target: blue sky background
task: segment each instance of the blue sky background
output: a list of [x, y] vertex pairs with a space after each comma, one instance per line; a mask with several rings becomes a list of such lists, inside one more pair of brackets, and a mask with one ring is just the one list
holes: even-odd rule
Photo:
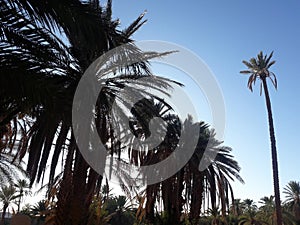
[[[205, 61], [214, 73], [220, 85], [224, 96], [226, 109], [226, 127], [224, 143], [233, 148], [233, 153], [242, 168], [241, 174], [246, 183], [243, 185], [236, 182], [233, 185], [236, 198], [250, 198], [257, 201], [264, 196], [270, 196], [273, 192], [269, 135], [266, 110], [264, 97], [259, 95], [259, 84], [254, 89], [253, 94], [246, 87], [248, 76], [240, 75], [239, 71], [245, 69], [242, 60], [248, 60], [256, 55], [261, 50], [268, 54], [274, 49], [274, 58], [277, 62], [271, 69], [277, 75], [278, 83], [278, 91], [269, 85], [270, 89], [279, 157], [281, 191], [290, 180], [300, 181], [299, 167], [300, 159], [299, 145], [297, 141], [300, 137], [299, 126], [300, 104], [298, 99], [300, 95], [299, 83], [300, 79], [299, 65], [300, 61], [300, 2], [296, 0], [282, 1], [207, 1], [182, 1], [166, 0], [162, 1], [154, 0], [113, 0], [113, 16], [121, 20], [121, 28], [126, 27], [146, 9], [148, 11], [145, 17], [148, 21], [134, 36], [134, 40], [160, 40], [172, 42], [190, 49]], [[191, 91], [190, 93], [199, 110], [205, 110], [206, 106], [201, 107], [199, 93]], [[187, 89], [189, 90], [189, 84], [185, 83]]]

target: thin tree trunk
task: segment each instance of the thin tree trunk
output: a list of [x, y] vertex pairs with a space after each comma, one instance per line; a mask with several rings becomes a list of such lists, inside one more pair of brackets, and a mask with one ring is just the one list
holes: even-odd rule
[[20, 196], [18, 200], [18, 207], [17, 211], [19, 214], [20, 210], [20, 207], [21, 201], [23, 194], [23, 190], [20, 191]]
[[152, 184], [154, 185], [148, 185], [146, 189], [146, 197], [147, 199], [145, 208], [146, 210], [146, 220], [150, 223], [154, 223], [155, 219], [154, 210], [155, 202], [157, 194], [157, 184]]
[[175, 215], [176, 223], [179, 224], [183, 208], [184, 202], [184, 200], [182, 196], [184, 188], [184, 181], [183, 183], [184, 175], [184, 170], [182, 169], [178, 172], [177, 177], [176, 194], [176, 200], [175, 198], [176, 203], [175, 208]]
[[20, 210], [21, 198], [21, 197], [19, 197], [18, 202], [18, 206], [17, 211], [19, 214]]
[[8, 205], [6, 204], [4, 204], [2, 214], [1, 221], [1, 225], [4, 225], [5, 223], [5, 216]]
[[280, 192], [279, 184], [278, 165], [276, 143], [274, 127], [272, 114], [271, 103], [267, 85], [266, 78], [263, 78], [262, 81], [265, 95], [265, 99], [267, 108], [268, 115], [269, 127], [271, 146], [272, 163], [273, 175], [273, 179], [274, 189], [275, 201], [276, 211], [277, 225], [282, 225], [282, 213], [281, 209]]

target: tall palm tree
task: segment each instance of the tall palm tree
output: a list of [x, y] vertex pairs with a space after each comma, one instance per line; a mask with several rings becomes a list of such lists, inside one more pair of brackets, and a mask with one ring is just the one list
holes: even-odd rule
[[[100, 6], [99, 1], [64, 0], [44, 1], [3, 0], [0, 4], [0, 95], [4, 97], [0, 99], [0, 128], [6, 126], [20, 115], [30, 118], [30, 122], [25, 125], [29, 127], [23, 134], [19, 144], [19, 155], [21, 159], [29, 151], [27, 170], [30, 175], [31, 183], [41, 181], [46, 170], [46, 165], [50, 160], [50, 184], [54, 182], [57, 165], [63, 154], [63, 176], [59, 185], [56, 224], [86, 224], [88, 211], [94, 192], [101, 186], [102, 176], [96, 173], [86, 162], [78, 150], [72, 128], [72, 101], [78, 83], [84, 72], [93, 61], [106, 52], [123, 44], [129, 43], [131, 51], [141, 56], [142, 61], [135, 63], [127, 68], [118, 68], [109, 80], [99, 76], [99, 82], [105, 84], [106, 88], [100, 93], [96, 109], [96, 119], [98, 132], [103, 144], [114, 140], [114, 132], [110, 125], [113, 119], [110, 113], [111, 105], [116, 98], [124, 105], [119, 107], [125, 111], [129, 106], [130, 99], [119, 93], [129, 84], [133, 91], [145, 95], [152, 96], [151, 92], [142, 89], [150, 84], [154, 89], [165, 90], [170, 87], [168, 80], [151, 75], [148, 65], [147, 60], [162, 55], [154, 52], [143, 53], [133, 44], [130, 36], [144, 23], [142, 14], [127, 28], [123, 30], [118, 29], [119, 21], [112, 19], [112, 2], [108, 0], [105, 7]], [[113, 59], [125, 61], [130, 54], [125, 53]], [[151, 82], [145, 83], [136, 80], [145, 77], [151, 78]], [[121, 148], [111, 149], [112, 154], [120, 152]], [[11, 135], [11, 139], [15, 139], [16, 135]]]
[[295, 181], [290, 181], [286, 186], [283, 192], [286, 196], [285, 204], [286, 202], [292, 209], [294, 215], [297, 220], [300, 221], [300, 183]]
[[282, 217], [280, 195], [279, 180], [278, 169], [278, 165], [276, 145], [275, 133], [272, 113], [271, 102], [267, 84], [267, 77], [271, 80], [276, 90], [277, 88], [277, 80], [275, 74], [269, 70], [271, 66], [276, 62], [271, 60], [273, 55], [273, 51], [269, 56], [263, 54], [262, 50], [257, 56], [257, 58], [250, 58], [249, 62], [244, 60], [243, 63], [247, 66], [248, 70], [239, 71], [242, 74], [250, 74], [248, 81], [248, 88], [253, 91], [252, 87], [255, 83], [258, 78], [261, 82], [260, 88], [264, 90], [266, 104], [268, 116], [269, 126], [269, 130], [271, 145], [272, 167], [273, 172], [273, 176], [274, 192], [276, 209], [277, 221], [277, 225], [282, 225]]
[[16, 189], [16, 190], [19, 194], [18, 205], [17, 203], [18, 207], [17, 212], [21, 211], [20, 210], [20, 206], [24, 196], [31, 194], [30, 187], [31, 189], [30, 185], [26, 179], [18, 179], [14, 185], [14, 186]]
[[0, 201], [2, 202], [3, 206], [2, 213], [1, 224], [4, 224], [4, 221], [7, 208], [8, 210], [9, 205], [13, 203], [19, 196], [16, 190], [13, 186], [9, 185], [11, 186], [5, 186], [1, 187], [0, 194]]

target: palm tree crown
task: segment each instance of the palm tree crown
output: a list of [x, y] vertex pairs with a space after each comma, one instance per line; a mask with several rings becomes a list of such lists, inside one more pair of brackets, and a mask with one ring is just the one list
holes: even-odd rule
[[283, 192], [286, 196], [286, 201], [287, 203], [292, 202], [293, 204], [300, 203], [300, 183], [295, 181], [290, 181], [286, 187], [285, 187]]
[[[153, 96], [148, 88], [158, 89], [165, 94], [171, 86], [169, 80], [152, 75], [146, 61], [165, 53], [143, 52], [132, 43], [131, 35], [144, 23], [143, 14], [124, 30], [119, 29], [119, 21], [112, 18], [112, 1], [108, 0], [105, 6], [100, 5], [99, 1], [68, 0], [62, 1], [8, 0], [0, 1], [0, 93], [1, 97], [0, 102], [0, 138], [7, 133], [5, 128], [21, 115], [30, 121], [23, 127], [17, 124], [13, 127], [20, 132], [10, 135], [10, 140], [18, 139], [18, 155], [22, 159], [28, 151], [27, 171], [30, 177], [30, 184], [41, 181], [49, 164], [49, 182], [50, 186], [54, 183], [58, 165], [62, 162], [63, 177], [59, 185], [56, 224], [86, 224], [88, 210], [91, 202], [93, 193], [98, 191], [102, 181], [102, 175], [91, 169], [77, 147], [72, 124], [72, 103], [77, 86], [85, 71], [93, 61], [108, 51], [127, 43], [130, 47], [123, 50], [122, 54], [116, 54], [112, 59], [104, 60], [106, 72], [114, 70], [107, 78], [104, 73], [97, 74], [98, 82], [105, 85], [96, 103], [95, 121], [101, 141], [105, 144], [116, 139], [116, 131], [112, 128], [111, 121], [115, 121], [111, 112], [111, 107], [116, 101], [121, 113], [131, 108], [132, 99], [128, 96], [122, 95], [124, 88], [129, 87], [133, 92], [143, 96]], [[133, 54], [141, 60], [125, 68], [115, 68], [114, 64], [119, 65], [119, 61], [126, 62]], [[111, 154], [120, 153], [121, 147], [110, 147]], [[87, 100], [91, 95], [91, 91], [87, 91], [86, 96]], [[100, 163], [105, 164], [104, 157]]]
[[0, 194], [0, 201], [2, 202], [3, 206], [1, 220], [1, 224], [5, 223], [4, 222], [4, 218], [5, 218], [6, 211], [11, 203], [19, 197], [19, 195], [17, 193], [15, 188], [11, 185], [9, 186], [5, 186], [1, 187]]
[[272, 82], [276, 89], [277, 89], [277, 80], [275, 75], [273, 72], [269, 71], [269, 68], [277, 61], [273, 60], [271, 61], [272, 55], [273, 57], [273, 52], [268, 56], [263, 54], [262, 50], [257, 56], [257, 58], [252, 58], [248, 61], [250, 62], [244, 60], [242, 61], [248, 68], [248, 70], [244, 70], [240, 71], [240, 73], [245, 74], [251, 74], [248, 80], [248, 88], [253, 92], [252, 85], [255, 84], [257, 78], [264, 79], [268, 77]]
[[26, 195], [27, 195], [31, 194], [30, 187], [30, 186], [29, 182], [25, 179], [18, 179], [14, 185], [14, 188], [15, 186], [17, 192], [19, 193], [18, 206], [18, 213], [20, 210], [20, 206], [23, 199], [22, 198]]
[[294, 215], [296, 220], [299, 222], [300, 222], [300, 183], [295, 181], [290, 181], [286, 187], [284, 189], [283, 193], [284, 193], [286, 198], [285, 203], [287, 204], [288, 208], [292, 209]]

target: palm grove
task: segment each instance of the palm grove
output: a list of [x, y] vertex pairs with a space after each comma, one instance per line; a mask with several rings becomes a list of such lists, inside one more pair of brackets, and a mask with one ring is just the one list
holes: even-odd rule
[[[75, 225], [112, 223], [116, 216], [124, 214], [126, 200], [122, 197], [109, 197], [109, 182], [87, 164], [77, 147], [72, 128], [72, 101], [77, 86], [83, 74], [91, 63], [100, 56], [112, 49], [125, 44], [131, 47], [125, 51], [133, 51], [143, 59], [125, 68], [120, 68], [108, 78], [99, 75], [98, 81], [106, 86], [101, 91], [97, 100], [95, 110], [95, 120], [98, 134], [108, 153], [121, 159], [124, 152], [128, 153], [129, 163], [136, 165], [150, 165], [166, 158], [174, 151], [181, 135], [194, 134], [197, 130], [197, 145], [193, 155], [186, 165], [171, 177], [163, 181], [135, 190], [127, 177], [126, 168], [122, 168], [120, 179], [122, 189], [130, 200], [134, 198], [137, 205], [135, 210], [128, 209], [134, 216], [135, 224], [178, 224], [183, 223], [198, 224], [204, 214], [219, 215], [218, 211], [225, 222], [234, 202], [233, 192], [230, 182], [235, 179], [244, 182], [239, 175], [240, 167], [231, 154], [231, 149], [215, 138], [215, 132], [204, 122], [194, 122], [191, 117], [182, 122], [165, 101], [144, 88], [149, 86], [166, 94], [175, 85], [182, 84], [151, 74], [148, 60], [171, 53], [141, 52], [134, 44], [131, 37], [145, 22], [142, 14], [125, 29], [120, 29], [118, 20], [112, 19], [112, 2], [108, 0], [105, 6], [96, 1], [65, 0], [65, 1], [5, 0], [0, 2], [0, 53], [1, 57], [0, 74], [0, 134], [1, 140], [0, 145], [1, 155], [11, 158], [12, 165], [18, 167], [21, 159], [26, 158], [26, 170], [31, 184], [43, 182], [45, 174], [50, 177], [47, 181], [47, 201], [39, 204], [48, 210], [44, 216], [48, 224], [66, 224]], [[137, 137], [150, 137], [148, 123], [154, 117], [160, 117], [167, 125], [166, 138], [154, 150], [141, 152], [129, 145], [121, 145], [111, 124], [114, 119], [110, 112], [113, 102], [118, 99], [120, 109], [130, 113], [131, 132]], [[262, 79], [266, 95], [267, 86], [264, 78], [272, 75], [268, 69], [274, 63], [269, 63], [271, 56], [263, 58], [262, 53], [258, 55], [260, 73], [256, 72], [256, 64], [246, 63], [252, 75], [249, 81], [250, 88], [257, 77]], [[204, 171], [198, 171], [199, 163], [209, 142], [209, 151], [217, 152], [217, 156]], [[121, 95], [122, 89], [129, 87], [138, 94], [144, 98], [130, 108], [131, 97]], [[270, 122], [275, 185], [279, 182], [276, 178], [275, 137]], [[5, 179], [12, 183], [10, 168], [1, 167], [0, 179]], [[279, 193], [279, 189], [275, 187], [275, 197], [277, 218], [281, 219]], [[116, 60], [129, 60], [130, 54], [125, 53], [115, 56]], [[222, 223], [216, 219], [211, 222], [217, 224]], [[268, 112], [272, 110], [267, 102]], [[128, 143], [130, 139], [121, 142]]]

